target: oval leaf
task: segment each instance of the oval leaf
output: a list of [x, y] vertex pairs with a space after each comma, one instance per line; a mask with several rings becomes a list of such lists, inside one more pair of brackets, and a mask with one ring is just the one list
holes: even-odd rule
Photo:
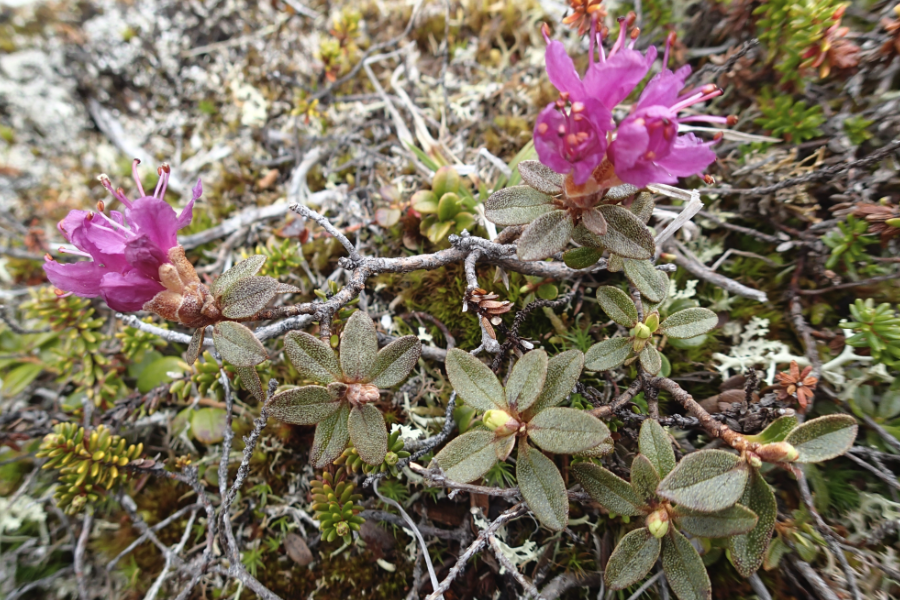
[[655, 563], [660, 553], [661, 545], [660, 540], [652, 535], [647, 528], [645, 527], [630, 532], [623, 537], [612, 553], [607, 564], [604, 576], [607, 585], [613, 590], [620, 590], [633, 585], [645, 577]]
[[435, 456], [434, 461], [443, 471], [448, 479], [461, 483], [467, 483], [481, 477], [497, 462], [497, 458], [495, 446], [497, 441], [493, 432], [485, 429], [474, 429], [452, 440]]
[[311, 380], [318, 383], [327, 384], [340, 380], [342, 375], [336, 354], [328, 343], [317, 338], [305, 332], [290, 332], [285, 338], [285, 353], [302, 378]]
[[691, 509], [707, 512], [722, 510], [735, 504], [743, 494], [748, 476], [748, 465], [736, 455], [720, 450], [701, 450], [685, 456], [675, 468], [660, 484], [658, 491], [659, 495], [675, 503]]
[[641, 293], [646, 299], [654, 303], [660, 302], [666, 297], [668, 289], [668, 276], [663, 272], [658, 270], [651, 264], [649, 260], [638, 260], [625, 258], [624, 261], [624, 271], [627, 278]]
[[656, 497], [656, 490], [660, 481], [660, 478], [655, 468], [648, 458], [639, 453], [631, 464], [631, 485], [637, 495], [645, 504]]
[[390, 343], [379, 351], [370, 373], [372, 384], [380, 388], [391, 388], [402, 382], [409, 374], [417, 362], [421, 354], [421, 342], [416, 336], [410, 335], [400, 338]]
[[538, 450], [530, 448], [524, 438], [520, 438], [516, 464], [517, 481], [523, 497], [530, 509], [544, 526], [555, 531], [560, 531], [565, 528], [568, 522], [568, 500], [565, 484], [555, 464]]
[[570, 467], [571, 472], [592, 498], [609, 511], [624, 516], [639, 516], [644, 514], [644, 503], [629, 483], [604, 468], [589, 462], [580, 462]]
[[728, 541], [731, 560], [740, 574], [745, 577], [749, 577], [761, 566], [774, 529], [777, 516], [777, 504], [776, 499], [770, 487], [756, 469], [752, 469], [749, 482], [740, 501], [741, 505], [745, 506], [756, 514], [758, 518], [756, 525], [747, 533], [731, 537]]
[[213, 340], [216, 348], [224, 360], [238, 367], [246, 367], [255, 366], [269, 359], [263, 344], [256, 338], [251, 330], [245, 326], [235, 322], [223, 321], [215, 325], [213, 329]]
[[499, 381], [492, 371], [477, 358], [462, 350], [455, 348], [449, 351], [445, 363], [448, 377], [453, 388], [464, 401], [471, 406], [481, 411], [495, 409], [508, 410], [505, 399], [505, 393]]
[[266, 398], [266, 393], [263, 388], [261, 380], [257, 372], [255, 367], [236, 367], [237, 373], [240, 378], [241, 386], [248, 391], [260, 402], [265, 402]]
[[641, 365], [646, 372], [652, 375], [656, 375], [660, 370], [662, 365], [661, 356], [655, 347], [649, 342], [643, 349], [639, 355], [640, 359]]
[[525, 353], [516, 363], [512, 369], [505, 388], [505, 395], [507, 404], [519, 411], [525, 411], [535, 402], [543, 387], [546, 379], [548, 366], [548, 358], [545, 351], [539, 349]]
[[532, 418], [527, 427], [529, 436], [536, 445], [546, 451], [557, 454], [574, 454], [587, 450], [605, 442], [610, 436], [610, 432], [606, 425], [588, 412], [571, 408], [559, 407], [551, 407], [542, 411]]
[[659, 331], [671, 338], [678, 339], [686, 339], [701, 335], [713, 329], [718, 324], [718, 316], [711, 310], [700, 307], [695, 307], [679, 311], [671, 315], [660, 324]]
[[332, 463], [346, 448], [349, 440], [348, 421], [350, 408], [348, 403], [342, 402], [338, 410], [317, 424], [312, 448], [310, 454], [310, 462], [317, 468], [323, 468]]
[[517, 244], [517, 255], [520, 260], [530, 261], [544, 259], [564, 250], [570, 239], [574, 225], [572, 218], [566, 211], [554, 210], [538, 217], [524, 231]]
[[588, 268], [596, 264], [602, 258], [603, 252], [599, 249], [588, 247], [571, 248], [565, 252], [563, 256], [564, 263], [570, 268], [575, 270]]
[[573, 390], [581, 374], [584, 364], [584, 355], [578, 349], [572, 349], [558, 354], [549, 359], [544, 384], [536, 400], [524, 414], [526, 421], [533, 415], [549, 407], [558, 405], [566, 399]]
[[650, 231], [639, 218], [625, 208], [615, 205], [604, 205], [597, 208], [607, 222], [607, 232], [601, 239], [604, 246], [611, 251], [625, 258], [646, 260], [652, 257], [656, 249], [654, 239]]
[[632, 351], [632, 343], [629, 338], [621, 337], [605, 340], [593, 345], [589, 348], [585, 355], [585, 368], [592, 371], [605, 371], [610, 370], [619, 366], [628, 358]]
[[768, 425], [763, 431], [756, 435], [744, 435], [745, 439], [749, 442], [756, 442], [762, 444], [774, 443], [784, 441], [786, 437], [793, 429], [797, 427], [798, 421], [796, 416], [789, 415], [780, 417]]
[[518, 169], [523, 182], [538, 191], [550, 195], [555, 195], [561, 193], [564, 180], [563, 175], [559, 174], [547, 167], [537, 160], [526, 160], [518, 163]]
[[236, 282], [221, 296], [220, 303], [223, 307], [222, 315], [230, 319], [238, 319], [251, 317], [264, 308], [275, 296], [278, 292], [280, 285], [278, 281], [270, 277], [258, 276], [249, 276]]
[[581, 246], [597, 250], [602, 254], [605, 249], [599, 236], [595, 235], [586, 228], [583, 223], [579, 223], [574, 229], [572, 233], [572, 240]]
[[528, 186], [514, 186], [496, 191], [486, 200], [484, 205], [486, 218], [495, 224], [503, 226], [522, 225], [530, 223], [542, 215], [556, 209], [551, 197]]
[[644, 192], [637, 195], [630, 207], [631, 212], [637, 216], [643, 223], [647, 224], [652, 214], [652, 212], [655, 207], [655, 203], [653, 199], [652, 194]]
[[224, 438], [226, 423], [226, 410], [219, 408], [202, 408], [191, 412], [191, 434], [198, 441], [208, 445], [220, 443]]
[[692, 510], [679, 506], [675, 508], [673, 516], [679, 528], [695, 536], [714, 538], [722, 538], [746, 533], [755, 527], [758, 520], [757, 515], [747, 508], [739, 504], [736, 504], [730, 508], [712, 513], [706, 513]]
[[353, 407], [350, 412], [348, 422], [348, 429], [349, 435], [361, 459], [369, 465], [380, 465], [384, 460], [387, 450], [388, 433], [382, 413], [376, 407], [367, 404], [357, 407]]
[[373, 321], [368, 315], [357, 309], [348, 320], [341, 335], [339, 354], [341, 368], [343, 372], [345, 382], [367, 382], [372, 380], [371, 376], [378, 351], [377, 335]]
[[228, 292], [233, 285], [242, 279], [256, 275], [266, 261], [265, 255], [254, 255], [236, 264], [218, 278], [212, 285], [210, 289], [211, 293], [217, 298]]
[[705, 567], [702, 560], [694, 546], [679, 532], [675, 528], [670, 528], [669, 534], [663, 538], [661, 555], [662, 565], [668, 582], [673, 591], [680, 600], [710, 600], [712, 596], [711, 584]]
[[336, 412], [341, 407], [341, 402], [335, 399], [326, 388], [319, 386], [306, 386], [277, 393], [268, 404], [269, 415], [283, 422], [298, 425], [310, 425], [318, 423]]
[[794, 446], [800, 455], [795, 462], [802, 463], [813, 463], [828, 460], [844, 454], [851, 448], [857, 436], [858, 428], [856, 421], [852, 416], [844, 414], [833, 414], [817, 418], [802, 424], [789, 433], [784, 441]]
[[638, 316], [637, 309], [633, 301], [625, 292], [618, 288], [610, 286], [603, 286], [598, 288], [597, 293], [597, 298], [601, 307], [612, 320], [621, 325], [629, 328], [635, 326], [638, 320]]
[[676, 459], [669, 436], [663, 427], [655, 419], [646, 419], [641, 426], [638, 440], [639, 450], [652, 464], [661, 478], [666, 477], [674, 468], [676, 464]]

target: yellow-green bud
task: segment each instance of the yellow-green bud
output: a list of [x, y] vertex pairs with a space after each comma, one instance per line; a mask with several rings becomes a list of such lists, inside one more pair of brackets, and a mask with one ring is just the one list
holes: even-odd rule
[[638, 323], [632, 330], [632, 335], [639, 339], [648, 339], [651, 337], [652, 333], [651, 329], [647, 325], [643, 323]]
[[763, 461], [770, 462], [794, 462], [799, 456], [797, 449], [792, 445], [786, 442], [776, 442], [761, 446], [756, 452]]
[[653, 536], [659, 539], [666, 535], [669, 529], [669, 516], [667, 511], [664, 507], [650, 514], [647, 518], [646, 525]]
[[659, 326], [660, 321], [659, 314], [654, 311], [647, 316], [644, 323], [651, 333], [655, 333]]
[[396, 465], [399, 460], [398, 455], [394, 452], [390, 451], [385, 454], [384, 462], [388, 465], [392, 466]]
[[762, 465], [762, 461], [759, 455], [752, 452], [748, 452], [746, 457], [749, 465], [755, 468], [760, 468]]
[[432, 191], [438, 198], [442, 197], [445, 193], [458, 191], [460, 182], [460, 177], [455, 168], [448, 166], [443, 166], [438, 169], [433, 178], [432, 183]]
[[890, 226], [897, 228], [900, 228], [900, 218], [893, 218], [885, 220], [885, 223]]
[[349, 534], [349, 527], [348, 522], [342, 521], [335, 524], [335, 531], [339, 537], [343, 537]]
[[483, 417], [483, 423], [489, 429], [496, 432], [500, 436], [510, 435], [518, 429], [519, 423], [507, 413], [505, 411], [493, 409], [486, 411]]

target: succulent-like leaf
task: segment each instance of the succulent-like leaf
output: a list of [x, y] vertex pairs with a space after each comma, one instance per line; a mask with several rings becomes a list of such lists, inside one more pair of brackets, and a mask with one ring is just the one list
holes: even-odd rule
[[762, 563], [773, 532], [777, 516], [777, 504], [776, 499], [771, 489], [764, 479], [756, 469], [751, 469], [750, 479], [740, 500], [740, 504], [746, 507], [757, 515], [758, 519], [755, 526], [746, 533], [731, 537], [728, 541], [731, 560], [740, 574], [745, 577], [749, 577], [759, 568]]
[[639, 260], [624, 258], [624, 271], [627, 278], [642, 295], [648, 300], [655, 303], [660, 302], [666, 297], [668, 289], [668, 276], [662, 271], [656, 269], [649, 260]]
[[351, 439], [361, 459], [369, 465], [380, 465], [383, 461], [387, 451], [388, 434], [384, 419], [380, 410], [374, 406], [367, 404], [351, 408], [348, 421], [348, 431]]
[[509, 376], [505, 389], [505, 396], [507, 404], [511, 407], [515, 407], [520, 412], [527, 410], [535, 401], [539, 395], [545, 383], [548, 367], [548, 358], [546, 352], [540, 348], [526, 353], [516, 362]]
[[492, 371], [482, 362], [470, 354], [455, 347], [448, 352], [445, 364], [449, 380], [454, 389], [465, 402], [478, 410], [483, 411], [495, 409], [508, 410], [502, 385]]
[[331, 415], [319, 422], [316, 428], [313, 444], [310, 454], [310, 461], [314, 467], [320, 469], [332, 463], [343, 451], [347, 446], [349, 439], [348, 421], [350, 409], [349, 403], [342, 402], [339, 409]]
[[675, 528], [670, 528], [669, 533], [662, 539], [661, 559], [666, 578], [672, 590], [680, 600], [710, 600], [712, 596], [711, 584], [705, 567], [702, 560], [694, 546]]
[[633, 585], [645, 577], [652, 568], [660, 554], [661, 544], [660, 540], [652, 535], [647, 528], [643, 527], [630, 532], [623, 537], [612, 553], [607, 564], [604, 576], [607, 585], [613, 590], [620, 590]]
[[421, 342], [416, 336], [410, 335], [395, 340], [380, 350], [377, 355], [373, 366], [369, 374], [372, 384], [380, 388], [390, 388], [396, 386], [405, 379], [416, 364], [421, 354]]
[[802, 463], [813, 463], [828, 460], [844, 454], [851, 448], [857, 436], [858, 428], [856, 421], [852, 416], [844, 414], [831, 414], [805, 422], [790, 432], [786, 437], [784, 441], [794, 446], [799, 455], [795, 462]]
[[498, 461], [496, 445], [506, 440], [497, 440], [493, 432], [485, 429], [474, 429], [452, 440], [435, 456], [434, 461], [449, 479], [461, 483], [466, 483], [477, 479], [485, 474]]
[[518, 163], [518, 169], [523, 182], [542, 193], [550, 195], [555, 195], [561, 193], [564, 180], [563, 175], [557, 173], [536, 160], [526, 160]]
[[522, 225], [530, 223], [542, 215], [556, 209], [551, 197], [528, 186], [523, 185], [505, 188], [493, 193], [485, 202], [484, 206], [486, 218], [495, 224], [503, 226]]
[[631, 467], [631, 485], [637, 495], [645, 504], [656, 497], [656, 490], [660, 482], [660, 478], [655, 468], [649, 459], [645, 456], [638, 454], [633, 461]]
[[742, 496], [748, 477], [748, 464], [736, 455], [720, 450], [700, 450], [684, 457], [671, 473], [662, 480], [658, 489], [659, 495], [673, 502], [691, 509], [707, 512], [715, 512], [734, 505]]
[[551, 407], [542, 411], [532, 418], [528, 424], [528, 435], [535, 444], [546, 451], [557, 454], [575, 454], [590, 449], [610, 438], [610, 432], [606, 425], [588, 412], [572, 408], [558, 407]]
[[654, 239], [650, 231], [639, 218], [626, 209], [616, 205], [604, 205], [597, 208], [607, 222], [607, 230], [606, 235], [602, 236], [602, 243], [609, 250], [625, 258], [629, 258], [645, 260], [651, 258], [655, 252], [656, 248]]
[[536, 218], [525, 230], [519, 239], [517, 245], [517, 255], [520, 260], [530, 261], [543, 259], [553, 255], [558, 252], [564, 250], [570, 239], [574, 224], [571, 216], [568, 212], [560, 210], [553, 210]]
[[325, 385], [339, 380], [343, 378], [336, 354], [329, 344], [305, 332], [290, 332], [285, 337], [285, 353], [302, 378], [311, 380]]
[[565, 528], [568, 522], [568, 500], [565, 484], [555, 464], [539, 451], [529, 447], [524, 437], [519, 439], [516, 467], [517, 481], [522, 495], [530, 509], [544, 526], [555, 531], [560, 531]]
[[185, 359], [188, 365], [193, 365], [198, 358], [202, 348], [205, 335], [205, 327], [200, 327], [195, 329], [192, 335], [186, 354]]
[[571, 269], [584, 269], [594, 266], [602, 257], [604, 251], [594, 248], [584, 246], [582, 247], [569, 249], [564, 253], [563, 258], [564, 263]]
[[694, 511], [681, 506], [675, 507], [673, 516], [679, 528], [695, 536], [714, 538], [721, 538], [746, 533], [754, 527], [758, 520], [757, 515], [747, 508], [739, 504], [720, 511], [710, 513]]
[[249, 328], [236, 322], [224, 321], [215, 325], [213, 329], [213, 340], [216, 348], [224, 360], [237, 367], [250, 367], [261, 363], [268, 359], [267, 351]]
[[530, 419], [532, 415], [536, 414], [549, 407], [558, 405], [566, 399], [573, 390], [581, 374], [584, 364], [584, 356], [577, 348], [557, 354], [548, 360], [544, 384], [537, 398], [527, 411], [523, 411], [520, 404], [519, 411], [524, 414], [526, 421]]
[[[221, 296], [220, 303], [223, 307], [222, 315], [230, 319], [238, 319], [251, 317], [261, 310], [283, 289], [283, 285], [271, 277], [257, 276], [249, 276], [236, 282]], [[299, 289], [291, 287], [291, 291]]]
[[599, 342], [591, 346], [585, 354], [585, 368], [592, 371], [605, 371], [610, 370], [619, 366], [628, 358], [632, 351], [632, 342], [630, 338], [622, 337], [618, 337]]
[[210, 288], [211, 292], [217, 299], [227, 292], [233, 285], [242, 279], [253, 276], [259, 271], [266, 260], [265, 255], [254, 255], [236, 264], [223, 274], [214, 282]]
[[659, 331], [671, 338], [678, 339], [686, 339], [701, 335], [713, 329], [718, 324], [718, 316], [711, 310], [700, 307], [694, 307], [679, 311], [671, 315], [660, 324]]
[[661, 356], [655, 347], [651, 343], [647, 343], [640, 353], [639, 357], [641, 365], [646, 372], [652, 375], [656, 375], [660, 371], [662, 364]]
[[348, 320], [341, 335], [339, 354], [341, 368], [343, 372], [345, 382], [369, 382], [373, 378], [372, 374], [378, 352], [377, 334], [374, 323], [370, 317], [362, 311], [356, 310]]
[[284, 391], [274, 395], [268, 405], [269, 415], [283, 422], [298, 425], [310, 425], [318, 423], [332, 415], [340, 408], [341, 404], [326, 388], [319, 386], [305, 386]]
[[639, 435], [638, 442], [639, 450], [652, 464], [661, 478], [665, 478], [675, 467], [676, 459], [669, 436], [663, 427], [654, 419], [646, 419], [642, 424]]
[[599, 304], [604, 311], [612, 320], [621, 325], [629, 328], [635, 326], [638, 320], [638, 316], [637, 309], [633, 301], [625, 292], [618, 288], [610, 286], [600, 286], [597, 291], [597, 296]]
[[778, 418], [767, 426], [763, 431], [755, 435], [744, 435], [745, 439], [749, 442], [756, 442], [762, 444], [774, 443], [783, 441], [786, 437], [798, 424], [798, 419], [792, 415], [787, 415]]
[[645, 514], [646, 510], [645, 504], [629, 483], [604, 468], [589, 462], [580, 462], [570, 467], [571, 472], [592, 498], [609, 511], [625, 516], [637, 516]]
[[241, 381], [243, 387], [248, 391], [260, 402], [265, 402], [266, 398], [266, 394], [263, 389], [261, 380], [257, 372], [255, 367], [235, 367]]
[[453, 219], [460, 211], [460, 201], [459, 197], [456, 193], [450, 192], [445, 194], [439, 199], [437, 216], [440, 221], [447, 221]]

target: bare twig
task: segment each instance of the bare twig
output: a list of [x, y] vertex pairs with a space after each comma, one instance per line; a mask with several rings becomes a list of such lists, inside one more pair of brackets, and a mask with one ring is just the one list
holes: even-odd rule
[[510, 572], [513, 577], [522, 587], [525, 593], [523, 597], [528, 598], [532, 597], [538, 600], [545, 600], [531, 581], [522, 574], [503, 552], [499, 542], [493, 534], [487, 536], [488, 541], [492, 548], [495, 556], [500, 564], [505, 570]]
[[94, 517], [92, 510], [89, 509], [85, 514], [83, 519], [81, 532], [76, 545], [74, 556], [74, 568], [76, 577], [78, 593], [80, 600], [89, 600], [89, 596], [85, 579], [85, 554], [87, 543], [89, 539]]
[[762, 291], [750, 288], [738, 282], [713, 271], [698, 261], [691, 258], [688, 250], [678, 240], [672, 239], [666, 247], [666, 251], [674, 255], [676, 264], [699, 278], [712, 283], [734, 294], [762, 302], [767, 302], [767, 295]]

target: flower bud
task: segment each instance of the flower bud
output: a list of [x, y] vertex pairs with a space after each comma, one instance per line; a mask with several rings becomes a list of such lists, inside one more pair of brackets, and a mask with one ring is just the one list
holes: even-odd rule
[[392, 451], [388, 451], [385, 456], [384, 461], [386, 465], [393, 466], [398, 463], [399, 459], [398, 455]]
[[644, 325], [648, 328], [651, 333], [655, 333], [659, 327], [660, 319], [659, 314], [654, 311], [645, 318]]
[[799, 453], [794, 446], [786, 442], [776, 442], [761, 446], [756, 452], [763, 461], [770, 462], [793, 462], [799, 457]]
[[886, 219], [885, 224], [896, 228], [900, 228], [900, 218], [892, 218], [887, 220]]
[[751, 452], [747, 452], [746, 458], [749, 465], [755, 468], [760, 468], [762, 465], [762, 461], [758, 454]]
[[669, 529], [669, 516], [667, 511], [665, 508], [661, 508], [647, 516], [646, 525], [651, 534], [658, 539], [666, 535]]
[[350, 531], [349, 524], [345, 521], [339, 521], [335, 526], [335, 531], [338, 537], [343, 537], [348, 535]]
[[500, 436], [504, 436], [509, 435], [518, 430], [519, 422], [504, 411], [495, 409], [486, 411], [483, 417], [483, 422], [486, 427]]
[[646, 340], [650, 338], [652, 334], [650, 327], [643, 323], [638, 323], [632, 330], [632, 336], [638, 339]]

